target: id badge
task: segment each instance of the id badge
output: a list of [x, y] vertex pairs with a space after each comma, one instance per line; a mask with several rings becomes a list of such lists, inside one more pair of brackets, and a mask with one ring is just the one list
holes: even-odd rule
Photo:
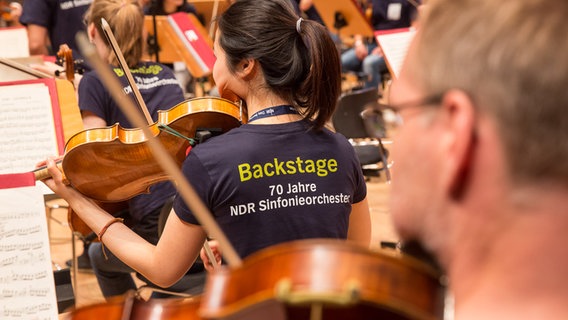
[[388, 5], [387, 12], [387, 19], [390, 20], [396, 21], [401, 19], [402, 4], [400, 3], [392, 3]]

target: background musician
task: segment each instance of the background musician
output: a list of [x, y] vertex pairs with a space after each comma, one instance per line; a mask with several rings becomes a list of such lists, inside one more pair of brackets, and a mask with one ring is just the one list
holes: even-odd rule
[[316, 21], [325, 26], [325, 24], [314, 5], [312, 0], [291, 0], [290, 2], [292, 3], [298, 14], [305, 16], [305, 18], [310, 19]]
[[198, 16], [195, 6], [191, 4], [184, 0], [158, 0], [154, 1], [151, 1], [143, 7], [145, 15], [167, 15], [178, 12], [182, 12], [191, 13]]
[[[149, 1], [143, 8], [144, 14], [150, 16], [165, 16], [179, 12], [183, 12], [193, 14], [198, 18], [202, 25], [204, 24], [204, 17], [198, 12], [193, 4], [189, 3], [185, 0], [155, 0], [153, 1]], [[184, 97], [195, 96], [195, 80], [189, 72], [186, 65], [180, 61], [175, 63], [163, 63], [173, 70], [176, 77], [180, 83], [184, 92]], [[149, 35], [147, 49], [150, 56], [155, 55], [159, 58], [159, 51], [158, 40], [155, 35]]]
[[[310, 20], [301, 20], [287, 0], [239, 0], [229, 7], [218, 20], [218, 31], [215, 41], [216, 62], [212, 74], [222, 96], [236, 96], [243, 100], [250, 116], [248, 123], [193, 148], [183, 166], [183, 171], [232, 243], [239, 255], [243, 258], [256, 251], [274, 244], [302, 238], [343, 238], [368, 247], [370, 239], [370, 220], [365, 181], [352, 146], [342, 135], [334, 133], [324, 127], [333, 113], [340, 91], [340, 64], [334, 43], [322, 25]], [[103, 242], [116, 256], [159, 285], [168, 286], [178, 280], [194, 262], [206, 238], [206, 232], [197, 222], [193, 213], [178, 196], [159, 241], [155, 246], [141, 238], [73, 189], [63, 184], [60, 172], [49, 158], [48, 166], [53, 178], [45, 181], [55, 192], [65, 199], [97, 233], [104, 231]]]
[[[342, 53], [341, 58], [342, 68], [344, 72], [351, 72], [362, 73], [365, 78], [364, 88], [378, 88], [382, 80], [382, 73], [389, 72], [381, 50], [376, 41], [375, 37], [369, 38], [365, 38], [360, 35], [355, 35], [353, 47]], [[410, 2], [406, 0], [372, 0], [372, 9], [371, 22], [374, 31], [385, 30], [410, 27], [412, 21], [416, 18], [417, 12], [416, 7]]]
[[[94, 0], [85, 17], [89, 39], [95, 46], [99, 55], [108, 62], [115, 73], [119, 75], [125, 91], [129, 86], [99, 22], [104, 18], [110, 25], [119, 47], [122, 52], [151, 115], [156, 122], [159, 110], [167, 110], [184, 100], [181, 88], [170, 69], [161, 64], [141, 61], [144, 46], [143, 29], [144, 17], [141, 9], [136, 0]], [[96, 72], [91, 71], [84, 74], [78, 88], [78, 100], [85, 129], [105, 127], [118, 123], [125, 128], [132, 128], [130, 122], [113, 100]], [[127, 212], [122, 213], [132, 230], [150, 243], [155, 244], [158, 240], [158, 222], [160, 213], [164, 205], [175, 195], [175, 187], [169, 182], [162, 182], [152, 186], [149, 194], [139, 195], [129, 200]], [[119, 295], [137, 287], [130, 274], [134, 271], [110, 252], [107, 253], [108, 259], [104, 256], [100, 242], [94, 242], [89, 246], [88, 253], [92, 267], [104, 297]]]
[[568, 319], [568, 280], [565, 276], [568, 265], [568, 250], [563, 245], [568, 224], [568, 123], [567, 64], [568, 2], [537, 0], [430, 0], [399, 77], [391, 86], [391, 101], [404, 123], [397, 131], [393, 146], [392, 214], [396, 228], [405, 242], [417, 241], [436, 258], [447, 273], [455, 302], [455, 319]]
[[[28, 33], [29, 49], [31, 55], [49, 55], [54, 56], [62, 44], [67, 44], [73, 52], [73, 56], [76, 61], [82, 59], [75, 42], [75, 34], [80, 31], [85, 31], [85, 26], [83, 22], [83, 18], [84, 14], [89, 7], [91, 0], [76, 1], [64, 0], [25, 0], [23, 4], [23, 11], [19, 21], [26, 26]], [[89, 68], [85, 64], [84, 68]]]

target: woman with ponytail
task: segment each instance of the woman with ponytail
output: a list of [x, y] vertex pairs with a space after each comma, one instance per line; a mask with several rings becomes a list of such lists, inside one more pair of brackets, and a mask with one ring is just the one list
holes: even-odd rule
[[[352, 147], [345, 137], [325, 128], [335, 109], [340, 89], [340, 60], [334, 43], [322, 24], [299, 18], [288, 0], [237, 0], [219, 17], [214, 49], [217, 59], [212, 73], [221, 97], [238, 97], [249, 116], [247, 123], [222, 135], [213, 137], [192, 149], [181, 169], [242, 259], [267, 246], [298, 239], [315, 238], [346, 239], [365, 246], [369, 245], [371, 228], [365, 181], [357, 158]], [[122, 224], [116, 223], [105, 229], [105, 245], [124, 261], [155, 283], [165, 286], [171, 285], [183, 275], [198, 256], [207, 234], [180, 196], [176, 196], [173, 207], [158, 244], [154, 246], [137, 237]], [[56, 192], [79, 210], [80, 215], [88, 217], [92, 228], [98, 232], [113, 218], [85, 201], [78, 192], [63, 184], [60, 172], [49, 162], [53, 179], [45, 182]], [[221, 263], [218, 247], [211, 245], [220, 261], [210, 261], [203, 255], [205, 264]]]

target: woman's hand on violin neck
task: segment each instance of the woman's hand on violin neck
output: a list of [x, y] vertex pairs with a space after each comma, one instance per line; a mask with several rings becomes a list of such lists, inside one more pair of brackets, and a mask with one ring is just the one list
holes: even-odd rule
[[57, 163], [60, 158], [51, 157], [46, 160], [45, 164], [47, 167], [48, 172], [52, 177], [44, 180], [43, 181], [52, 191], [65, 200], [71, 205], [71, 202], [74, 197], [82, 197], [79, 192], [78, 192], [69, 185], [63, 174], [58, 167]]

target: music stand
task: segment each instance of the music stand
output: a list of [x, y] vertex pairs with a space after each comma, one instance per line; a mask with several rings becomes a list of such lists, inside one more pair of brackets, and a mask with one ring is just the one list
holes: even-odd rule
[[[64, 136], [64, 141], [68, 141], [73, 135], [84, 129], [74, 88], [70, 81], [54, 78], [57, 91], [57, 99], [60, 110]], [[0, 82], [41, 79], [54, 77], [49, 75], [31, 68], [28, 64], [42, 64], [44, 61], [42, 56], [35, 55], [35, 56], [8, 59], [4, 58], [0, 58]]]
[[[168, 21], [168, 16], [155, 16], [156, 28], [158, 31], [158, 36], [157, 38], [159, 50], [159, 59], [161, 63], [185, 62], [188, 70], [193, 77], [198, 78], [209, 75], [210, 71], [202, 69], [198, 62], [187, 49]], [[188, 16], [197, 30], [202, 39], [206, 41], [211, 49], [213, 46], [213, 42], [205, 29], [194, 14], [188, 14]], [[149, 36], [154, 34], [153, 16], [145, 16], [145, 27]], [[156, 61], [155, 58], [150, 56], [146, 53], [145, 59]]]
[[336, 1], [320, 0], [313, 0], [313, 4], [326, 25], [330, 30], [335, 30], [336, 34], [340, 37], [352, 36], [358, 34], [368, 37], [373, 37], [373, 29], [370, 23], [366, 18], [359, 5], [353, 0]]

